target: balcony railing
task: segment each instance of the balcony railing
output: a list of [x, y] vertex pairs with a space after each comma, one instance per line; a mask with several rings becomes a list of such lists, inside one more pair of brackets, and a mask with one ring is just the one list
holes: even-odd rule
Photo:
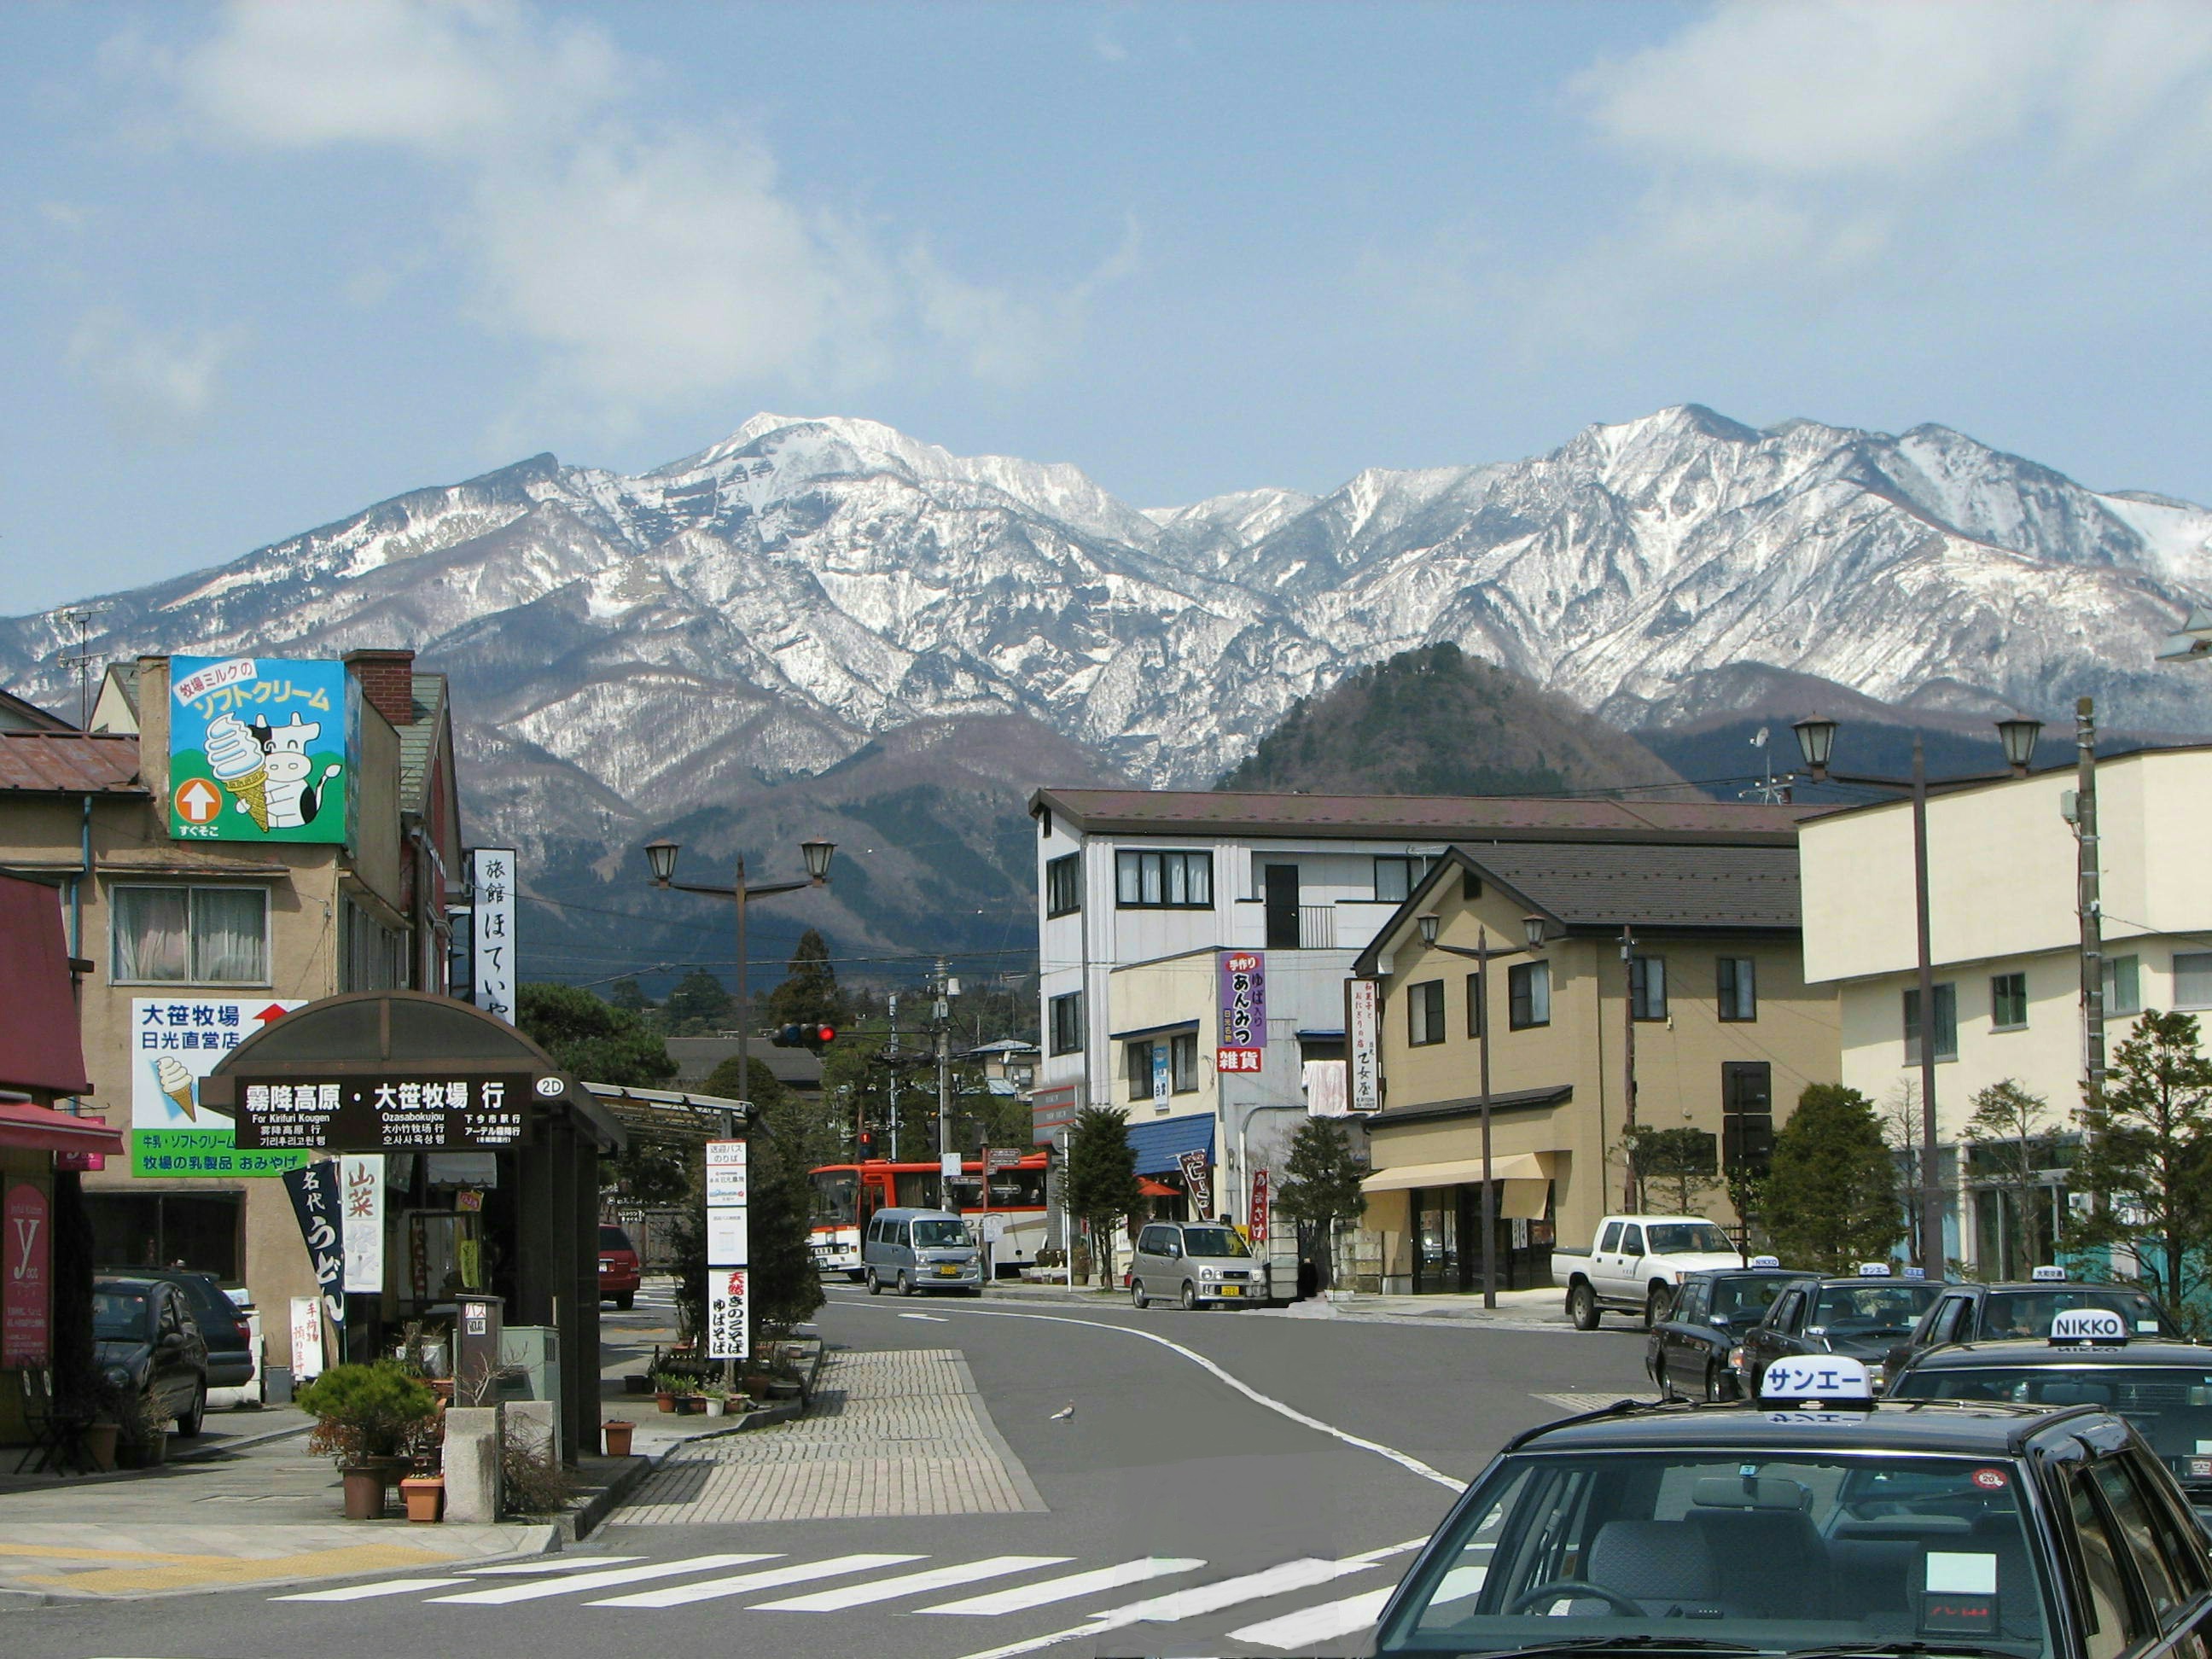
[[1333, 950], [1337, 948], [1336, 912], [1333, 905], [1299, 905], [1299, 928], [1298, 948], [1302, 950]]

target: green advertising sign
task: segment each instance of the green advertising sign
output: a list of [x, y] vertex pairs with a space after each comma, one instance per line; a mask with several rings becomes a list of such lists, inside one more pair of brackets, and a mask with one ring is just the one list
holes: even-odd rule
[[233, 1119], [199, 1103], [199, 1084], [243, 1039], [302, 1003], [294, 999], [146, 998], [132, 1000], [131, 1122], [133, 1176], [143, 1177], [273, 1176], [305, 1165], [312, 1154], [291, 1150], [238, 1150]]
[[172, 659], [169, 757], [170, 833], [176, 840], [345, 843], [353, 769], [347, 672], [343, 662], [177, 656]]

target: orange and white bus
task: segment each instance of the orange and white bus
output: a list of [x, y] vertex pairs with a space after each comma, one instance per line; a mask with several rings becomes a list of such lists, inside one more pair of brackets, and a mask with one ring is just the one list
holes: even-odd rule
[[863, 1279], [860, 1237], [875, 1210], [895, 1206], [949, 1209], [968, 1218], [980, 1240], [989, 1238], [995, 1271], [1006, 1274], [1031, 1265], [1045, 1242], [1048, 1153], [1040, 1148], [991, 1171], [987, 1195], [981, 1160], [966, 1159], [947, 1199], [936, 1163], [874, 1159], [822, 1166], [810, 1172], [813, 1193], [811, 1243], [818, 1272], [842, 1274], [857, 1283]]

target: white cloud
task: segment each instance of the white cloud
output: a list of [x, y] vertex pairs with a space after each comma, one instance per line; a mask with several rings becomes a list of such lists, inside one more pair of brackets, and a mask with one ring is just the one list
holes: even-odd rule
[[1035, 297], [973, 283], [945, 269], [926, 243], [915, 246], [903, 263], [922, 324], [929, 332], [963, 353], [968, 372], [979, 380], [1012, 385], [1024, 383], [1073, 350], [1083, 333], [1092, 300], [1101, 289], [1132, 274], [1139, 265], [1141, 237], [1133, 219], [1116, 250], [1079, 282], [1060, 293]]
[[102, 308], [86, 314], [74, 331], [66, 353], [70, 363], [98, 392], [117, 433], [131, 441], [156, 446], [186, 441], [203, 428], [218, 405], [221, 371], [243, 342], [241, 331], [217, 328], [160, 333], [140, 325], [118, 309]]

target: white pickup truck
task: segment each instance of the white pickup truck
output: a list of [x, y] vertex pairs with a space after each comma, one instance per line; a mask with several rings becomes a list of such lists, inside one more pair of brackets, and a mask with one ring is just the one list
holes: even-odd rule
[[1588, 1252], [1554, 1249], [1553, 1272], [1566, 1273], [1566, 1311], [1578, 1330], [1595, 1329], [1601, 1310], [1640, 1314], [1647, 1328], [1666, 1318], [1677, 1287], [1686, 1274], [1704, 1269], [1741, 1267], [1744, 1259], [1721, 1228], [1705, 1218], [1650, 1215], [1612, 1215], [1601, 1221], [1595, 1244]]

